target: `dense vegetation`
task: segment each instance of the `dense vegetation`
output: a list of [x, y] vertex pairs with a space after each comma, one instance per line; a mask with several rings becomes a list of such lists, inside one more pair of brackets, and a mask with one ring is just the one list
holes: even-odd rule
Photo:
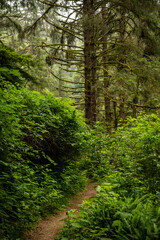
[[38, 64], [32, 59], [34, 58], [30, 55], [26, 55], [18, 53], [12, 49], [2, 43], [0, 43], [0, 87], [4, 87], [5, 83], [11, 83], [17, 87], [21, 85], [27, 85], [27, 83], [31, 82], [35, 84], [37, 79], [38, 78], [34, 76], [28, 71], [32, 68], [33, 69]]
[[0, 175], [0, 239], [18, 239], [22, 234], [26, 230], [41, 217], [50, 212], [54, 211], [66, 202], [66, 198], [84, 187], [86, 179], [85, 174], [81, 174], [78, 164], [86, 145], [87, 135], [88, 130], [79, 114], [68, 104], [60, 99], [55, 98], [51, 93], [47, 92], [40, 93], [28, 90], [24, 88], [17, 90], [13, 85], [8, 85], [6, 89], [0, 90], [0, 156], [1, 154], [0, 165], [1, 170]]
[[58, 239], [63, 240], [90, 240], [94, 239], [105, 240], [113, 239], [118, 240], [129, 240], [133, 239], [144, 240], [155, 240], [160, 238], [160, 166], [159, 162], [160, 156], [160, 119], [155, 115], [149, 116], [141, 116], [136, 119], [129, 119], [127, 125], [121, 128], [112, 136], [107, 136], [102, 133], [102, 129], [95, 134], [95, 138], [92, 142], [92, 150], [86, 159], [87, 169], [90, 171], [87, 173], [95, 179], [103, 182], [102, 185], [97, 187], [98, 195], [90, 202], [86, 202], [83, 206], [83, 210], [79, 218], [72, 211], [66, 220], [66, 224]]
[[158, 116], [154, 114], [150, 115], [143, 114], [136, 119], [128, 119], [125, 127], [119, 127], [117, 131], [111, 135], [107, 134], [105, 128], [99, 123], [91, 130], [87, 127], [79, 113], [64, 100], [54, 97], [48, 90], [41, 93], [23, 88], [17, 89], [14, 85], [7, 84], [5, 89], [0, 89], [0, 153], [1, 157], [0, 162], [1, 171], [0, 176], [0, 235], [2, 240], [19, 239], [27, 229], [31, 228], [38, 220], [47, 214], [55, 211], [65, 205], [68, 197], [84, 188], [87, 177], [103, 183], [97, 189], [98, 193], [94, 200], [85, 204], [82, 214], [78, 218], [71, 212], [59, 239], [78, 239], [137, 239], [142, 240], [147, 239], [160, 239], [160, 211], [159, 207], [160, 187], [160, 153], [159, 149], [160, 143], [160, 121]]
[[100, 0], [60, 1], [30, 0], [26, 1], [16, 0], [2, 0], [0, 4], [0, 27], [1, 31], [0, 42], [0, 240], [18, 240], [42, 218], [49, 213], [53, 213], [65, 206], [69, 197], [84, 188], [87, 180], [91, 179], [100, 183], [97, 189], [98, 193], [94, 200], [85, 204], [80, 217], [71, 212], [59, 238], [61, 240], [103, 240], [107, 239], [120, 240], [136, 239], [141, 240], [160, 240], [160, 122], [159, 118], [160, 84], [160, 2], [153, 0], [136, 0], [130, 1], [114, 0], [106, 1]]

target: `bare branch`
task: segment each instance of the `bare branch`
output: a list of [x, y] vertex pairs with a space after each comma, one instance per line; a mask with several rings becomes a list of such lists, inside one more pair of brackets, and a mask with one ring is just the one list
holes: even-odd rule
[[63, 82], [74, 84], [83, 84], [80, 82], [76, 82], [65, 80], [59, 77], [53, 73], [54, 72], [50, 70], [50, 72], [54, 77]]

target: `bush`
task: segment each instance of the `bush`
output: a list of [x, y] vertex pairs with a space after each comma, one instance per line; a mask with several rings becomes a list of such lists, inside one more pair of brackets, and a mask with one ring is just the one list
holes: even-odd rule
[[0, 42], [0, 88], [5, 88], [7, 84], [11, 83], [18, 87], [20, 86], [24, 86], [26, 83], [30, 82], [38, 84], [37, 79], [36, 77], [30, 74], [30, 68], [36, 67], [34, 66], [38, 64], [34, 61], [32, 56], [30, 55], [26, 55], [15, 52], [14, 50]]
[[135, 119], [128, 119], [126, 126], [119, 128], [116, 133], [110, 136], [104, 132], [103, 128], [97, 125], [92, 132], [93, 136], [90, 142], [91, 150], [85, 160], [86, 166], [89, 176], [103, 182], [102, 186], [97, 187], [98, 194], [93, 201], [85, 203], [82, 212], [79, 217], [72, 210], [66, 220], [65, 218], [66, 223], [58, 239], [61, 240], [105, 240], [109, 239], [116, 240], [130, 240], [134, 239], [141, 240], [156, 240], [160, 239], [160, 186], [159, 150], [160, 142], [160, 118], [153, 114], [149, 116], [144, 115]]
[[[9, 90], [0, 91], [2, 102], [1, 109], [1, 131], [2, 135], [1, 142], [3, 141], [4, 145], [12, 142], [13, 145], [17, 147], [23, 156], [23, 158], [33, 158], [33, 161], [40, 161], [53, 164], [55, 160], [57, 164], [63, 163], [63, 161], [67, 161], [73, 159], [75, 160], [75, 155], [80, 156], [84, 151], [87, 142], [87, 138], [86, 138], [88, 130], [80, 115], [66, 102], [54, 97], [51, 93], [47, 92], [41, 93], [30, 91], [26, 89], [18, 90], [12, 88]], [[7, 147], [7, 148], [9, 152], [9, 147]], [[37, 159], [41, 158], [41, 160]]]
[[160, 219], [159, 196], [151, 194], [147, 194], [147, 189], [141, 184], [141, 189], [134, 189], [134, 185], [136, 188], [140, 183], [135, 179], [132, 186], [126, 186], [127, 178], [118, 172], [115, 171], [115, 173], [109, 176], [101, 187], [99, 185], [97, 188], [98, 193], [94, 200], [83, 204], [83, 210], [79, 218], [72, 210], [69, 214], [68, 218], [65, 219], [66, 225], [64, 226], [60, 235], [57, 239], [60, 240], [82, 240], [86, 239], [91, 240], [103, 240], [107, 239], [118, 240], [130, 240], [134, 239], [141, 240], [155, 240], [160, 238]]
[[18, 90], [12, 86], [8, 86], [8, 88], [0, 91], [0, 160], [0, 166], [1, 170], [0, 175], [0, 239], [6, 240], [11, 239], [18, 239], [26, 229], [28, 229], [40, 219], [44, 215], [50, 212], [54, 212], [62, 205], [66, 198], [84, 187], [86, 179], [85, 175], [81, 173], [78, 167], [78, 162], [84, 154], [86, 147], [88, 130], [80, 115], [66, 102], [54, 97], [51, 93], [47, 92], [40, 93], [22, 89]]
[[136, 119], [129, 118], [127, 123], [124, 127], [120, 127], [113, 135], [109, 135], [105, 132], [104, 128], [99, 125], [92, 131], [92, 136], [90, 139], [90, 152], [87, 156], [85, 161], [85, 165], [87, 169], [89, 176], [95, 179], [103, 179], [111, 168], [111, 166], [115, 167], [126, 174], [129, 174], [129, 179], [133, 177], [143, 180], [146, 185], [150, 190], [150, 191], [154, 192], [159, 190], [160, 172], [160, 152], [159, 148], [160, 144], [160, 122], [159, 117], [154, 114], [150, 115], [145, 115], [141, 116]]
[[135, 176], [137, 176], [146, 183], [147, 187], [153, 192], [157, 191], [159, 189], [160, 173], [160, 152], [159, 148], [160, 144], [160, 121], [158, 116], [153, 114], [148, 116], [146, 115], [141, 116], [136, 119], [129, 119], [127, 125], [123, 127], [118, 130], [114, 137], [114, 143], [112, 147], [113, 158], [114, 158], [117, 166], [124, 171], [128, 171]]
[[110, 158], [111, 154], [111, 150], [110, 146], [112, 142], [112, 136], [108, 135], [106, 130], [104, 126], [103, 126], [98, 122], [94, 127], [94, 128], [90, 130], [90, 137], [88, 141], [89, 147], [86, 156], [81, 163], [81, 167], [85, 169], [88, 177], [96, 181], [102, 181], [102, 180], [111, 170]]

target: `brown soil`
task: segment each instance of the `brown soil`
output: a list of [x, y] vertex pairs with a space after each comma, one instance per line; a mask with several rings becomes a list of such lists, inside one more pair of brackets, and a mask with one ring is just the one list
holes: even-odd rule
[[31, 232], [27, 233], [25, 240], [54, 240], [57, 236], [60, 231], [61, 227], [65, 226], [63, 221], [59, 221], [67, 217], [66, 212], [69, 210], [74, 209], [79, 210], [81, 209], [79, 205], [83, 203], [82, 202], [92, 197], [96, 194], [95, 185], [97, 184], [93, 183], [88, 183], [87, 187], [86, 185], [86, 190], [81, 193], [75, 197], [70, 202], [70, 207], [63, 211], [58, 212], [57, 215], [47, 217], [47, 218], [39, 222], [39, 223], [35, 229], [30, 231]]

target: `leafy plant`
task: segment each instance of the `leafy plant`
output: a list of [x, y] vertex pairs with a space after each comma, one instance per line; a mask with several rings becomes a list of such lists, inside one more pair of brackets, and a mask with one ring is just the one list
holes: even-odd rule
[[75, 239], [79, 240], [86, 239], [95, 240], [110, 239], [129, 240], [133, 239], [142, 240], [155, 240], [160, 238], [160, 230], [159, 185], [160, 181], [159, 164], [159, 140], [160, 124], [159, 117], [153, 114], [149, 116], [143, 115], [135, 119], [128, 119], [126, 126], [119, 128], [115, 134], [110, 136], [103, 132], [99, 126], [93, 130], [93, 137], [90, 141], [91, 150], [88, 154], [85, 160], [86, 166], [89, 176], [100, 181], [103, 181], [102, 185], [97, 187], [97, 195], [94, 200], [83, 204], [83, 210], [79, 217], [72, 211], [65, 220], [66, 224], [63, 228], [58, 240], [70, 240]]
[[21, 86], [29, 82], [38, 83], [37, 80], [37, 78], [31, 74], [30, 73], [30, 68], [33, 68], [36, 64], [36, 63], [31, 56], [32, 55], [25, 55], [15, 52], [14, 50], [7, 46], [1, 43], [0, 44], [0, 87], [5, 88], [8, 83], [14, 84], [16, 87]]
[[59, 240], [68, 239], [91, 239], [95, 239], [99, 240], [106, 239], [136, 239], [140, 240], [147, 239], [159, 239], [160, 235], [160, 225], [159, 221], [160, 217], [160, 211], [158, 206], [151, 201], [153, 196], [146, 194], [140, 196], [139, 192], [134, 192], [130, 193], [129, 189], [123, 187], [119, 181], [121, 177], [116, 178], [114, 174], [114, 185], [110, 182], [106, 182], [100, 187], [99, 185], [97, 188], [98, 193], [94, 200], [90, 202], [86, 202], [83, 206], [83, 210], [79, 218], [72, 212], [70, 213], [68, 218], [64, 220], [67, 222], [60, 235]]
[[6, 89], [0, 89], [0, 159], [0, 217], [0, 239], [18, 239], [23, 233], [37, 222], [40, 218], [48, 213], [54, 212], [64, 204], [69, 196], [84, 188], [86, 180], [85, 174], [81, 174], [81, 170], [78, 166], [78, 162], [84, 154], [86, 147], [88, 130], [80, 115], [66, 102], [54, 97], [51, 93], [47, 92], [40, 93], [21, 88], [17, 89], [12, 85], [8, 85]]

